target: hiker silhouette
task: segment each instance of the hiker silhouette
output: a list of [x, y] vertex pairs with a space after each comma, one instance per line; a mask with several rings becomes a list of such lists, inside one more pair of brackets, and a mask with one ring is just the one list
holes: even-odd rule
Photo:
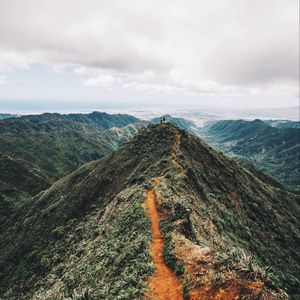
[[165, 122], [165, 117], [163, 117], [162, 119], [161, 117], [160, 124], [166, 123]]

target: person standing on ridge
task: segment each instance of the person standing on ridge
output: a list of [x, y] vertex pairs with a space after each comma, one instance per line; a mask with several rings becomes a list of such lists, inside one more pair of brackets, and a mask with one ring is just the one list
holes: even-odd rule
[[162, 117], [160, 121], [160, 123], [161, 125], [165, 123], [165, 117]]

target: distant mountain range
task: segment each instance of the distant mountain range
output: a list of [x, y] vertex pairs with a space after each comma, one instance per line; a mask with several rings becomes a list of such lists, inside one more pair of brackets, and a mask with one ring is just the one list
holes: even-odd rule
[[0, 120], [10, 118], [17, 117], [17, 115], [11, 114], [6, 114], [0, 113]]
[[77, 114], [69, 115], [49, 114], [26, 116], [0, 121], [0, 206], [6, 213], [2, 218], [9, 214], [15, 205], [20, 205], [41, 191], [47, 188], [55, 181], [73, 171], [80, 166], [93, 160], [101, 158], [109, 154], [134, 135], [144, 124], [135, 118], [127, 115], [109, 115], [105, 113], [94, 113], [83, 115]]
[[[176, 294], [181, 299], [288, 299], [286, 291], [293, 300], [299, 296], [299, 227], [298, 196], [265, 180], [263, 176], [257, 177], [255, 167], [252, 172], [209, 146], [196, 136], [168, 123], [143, 128], [129, 141], [105, 158], [88, 163], [55, 183], [18, 209], [10, 219], [0, 225], [0, 298], [5, 299], [151, 299], [152, 294], [163, 300], [166, 293]], [[159, 284], [159, 278], [165, 278], [165, 284], [171, 288], [164, 291]]]
[[158, 124], [159, 124], [162, 119], [163, 119], [167, 122], [169, 122], [179, 127], [179, 128], [187, 130], [191, 132], [195, 132], [197, 130], [197, 126], [191, 121], [183, 118], [173, 117], [170, 115], [163, 115], [163, 116], [151, 119], [151, 123]]
[[197, 127], [192, 121], [181, 118], [174, 118], [168, 114], [159, 118], [154, 118], [151, 122], [158, 123], [164, 116], [167, 121], [172, 123], [183, 129], [187, 130], [198, 135], [214, 147], [235, 158], [246, 167], [252, 168], [250, 164], [272, 176], [277, 181], [291, 189], [300, 190], [300, 122], [287, 120], [261, 120], [257, 119], [253, 121], [237, 120], [223, 120], [207, 122], [204, 127]]
[[273, 127], [280, 128], [300, 128], [300, 121], [281, 120], [280, 120], [264, 120], [265, 123]]
[[[0, 163], [11, 168], [18, 169], [19, 178], [13, 178], [13, 182], [22, 182], [21, 187], [17, 184], [16, 188], [21, 190], [23, 198], [23, 191], [34, 194], [48, 186], [55, 180], [67, 174], [87, 162], [104, 156], [116, 149], [124, 142], [132, 137], [140, 127], [144, 126], [148, 123], [129, 115], [119, 114], [111, 115], [104, 113], [95, 112], [90, 114], [72, 114], [66, 115], [47, 113], [40, 115], [34, 115], [24, 116], [0, 122]], [[266, 172], [282, 183], [293, 189], [299, 189], [299, 122], [286, 120], [247, 121], [237, 120], [231, 120], [211, 122], [203, 128], [198, 128], [192, 121], [181, 118], [174, 118], [168, 114], [158, 118], [154, 118], [150, 122], [158, 124], [162, 118], [181, 128], [197, 134], [204, 138], [207, 142], [224, 152], [254, 164], [257, 168]], [[6, 181], [2, 181], [2, 186], [6, 189], [10, 177], [5, 174]], [[32, 176], [27, 176], [28, 170]], [[12, 194], [18, 192], [14, 189]]]
[[272, 175], [277, 180], [284, 184], [291, 189], [300, 189], [300, 133], [299, 122], [285, 121], [262, 121], [257, 119], [253, 121], [235, 120], [225, 120], [212, 123], [203, 128], [199, 133], [208, 143], [227, 154], [237, 157], [245, 159], [259, 169]]
[[42, 121], [49, 121], [60, 120], [69, 121], [86, 124], [98, 129], [105, 130], [114, 127], [123, 127], [127, 125], [139, 122], [140, 120], [132, 116], [125, 114], [108, 114], [104, 112], [95, 112], [87, 114], [66, 114], [50, 113], [46, 113], [39, 115], [25, 115], [20, 117], [21, 120], [27, 121], [33, 123]]
[[[299, 187], [299, 157], [300, 149], [299, 122], [287, 121], [254, 121], [232, 120], [214, 122], [201, 129], [191, 121], [166, 115], [164, 124], [159, 124], [162, 117], [146, 122], [125, 114], [110, 114], [95, 112], [90, 114], [45, 114], [6, 119], [0, 122], [0, 300], [35, 300], [158, 299], [257, 299], [299, 299], [300, 241], [299, 194], [291, 190]], [[226, 157], [212, 146], [233, 157]], [[203, 136], [209, 145], [195, 134]]]

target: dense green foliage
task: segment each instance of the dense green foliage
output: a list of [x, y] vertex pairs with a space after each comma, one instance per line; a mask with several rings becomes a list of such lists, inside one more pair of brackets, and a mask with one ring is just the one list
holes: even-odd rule
[[289, 188], [299, 190], [300, 188], [300, 129], [297, 122], [288, 121], [284, 123], [277, 121], [269, 122], [270, 126], [261, 120], [250, 121], [238, 120], [229, 120], [227, 121], [220, 121], [215, 123], [204, 128], [200, 133], [208, 143], [219, 149], [225, 153], [242, 158], [245, 158], [257, 168], [272, 175], [278, 181], [284, 184]]
[[125, 115], [111, 115], [99, 113], [93, 113], [86, 115], [68, 115], [50, 114], [36, 115], [4, 120], [0, 122], [0, 195], [1, 205], [5, 205], [13, 209], [14, 204], [18, 205], [48, 187], [56, 180], [68, 174], [87, 162], [104, 157], [116, 149], [136, 133], [143, 123], [136, 123], [136, 118]]
[[[189, 290], [189, 281], [184, 264], [176, 256], [176, 237], [183, 237], [192, 245], [201, 249], [209, 248], [216, 258], [215, 265], [243, 278], [251, 279], [260, 276], [274, 291], [277, 284], [283, 288], [295, 299], [299, 294], [299, 228], [297, 196], [281, 187], [262, 175], [258, 177], [235, 161], [214, 150], [197, 137], [183, 131], [177, 150], [177, 158], [185, 168], [184, 175], [178, 175], [178, 167], [172, 163], [172, 146], [178, 128], [170, 124], [162, 125], [152, 125], [142, 130], [118, 150], [104, 158], [87, 164], [53, 184], [50, 188], [19, 208], [13, 219], [0, 226], [0, 298], [9, 300], [44, 299], [78, 299], [88, 293], [90, 299], [143, 299], [147, 279], [154, 271], [149, 252], [151, 234], [150, 223], [144, 210], [145, 190], [153, 185], [152, 179], [161, 176], [161, 184], [155, 188], [160, 197], [160, 210], [164, 216], [161, 222], [161, 229], [165, 239], [164, 255], [168, 263], [184, 280], [184, 294], [187, 299]], [[265, 279], [269, 266], [273, 267], [271, 279]], [[214, 282], [220, 282], [221, 274]]]
[[[182, 152], [188, 166], [193, 166], [187, 172], [187, 182], [190, 186], [189, 190], [196, 191], [195, 195], [202, 203], [200, 211], [190, 208], [194, 215], [191, 219], [194, 232], [200, 244], [204, 239], [206, 244], [220, 251], [234, 247], [241, 248], [252, 255], [263, 267], [272, 266], [274, 274], [274, 280], [281, 286], [293, 294], [299, 293], [299, 283], [297, 279], [300, 270], [299, 265], [299, 240], [300, 236], [299, 227], [299, 208], [298, 204], [299, 198], [292, 193], [280, 189], [268, 181], [263, 181], [263, 177], [258, 178], [248, 170], [214, 150], [206, 147], [199, 147], [199, 140], [192, 136], [184, 136], [182, 140]], [[212, 228], [208, 228], [203, 219], [207, 219]]]
[[[70, 297], [74, 291], [87, 287], [91, 289], [92, 299], [130, 299], [139, 298], [143, 293], [146, 278], [154, 271], [148, 250], [151, 233], [149, 221], [141, 205], [145, 201], [144, 184], [163, 169], [165, 160], [158, 160], [169, 153], [171, 148], [172, 135], [162, 130], [160, 133], [144, 131], [130, 143], [111, 155], [101, 160], [90, 163], [57, 182], [48, 190], [38, 195], [29, 203], [23, 205], [12, 219], [0, 228], [1, 236], [0, 248], [1, 282], [0, 296], [5, 292], [5, 299], [31, 299], [33, 294], [35, 299], [60, 299], [60, 297]], [[157, 138], [165, 142], [163, 147], [156, 142]]]

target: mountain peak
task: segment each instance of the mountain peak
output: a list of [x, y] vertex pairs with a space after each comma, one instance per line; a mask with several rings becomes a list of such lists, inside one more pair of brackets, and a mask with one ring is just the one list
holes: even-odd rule
[[[148, 125], [121, 148], [105, 158], [87, 164], [54, 184], [51, 188], [35, 197], [32, 203], [23, 208], [15, 218], [13, 226], [7, 225], [5, 236], [0, 240], [4, 255], [0, 260], [1, 272], [1, 287], [0, 294], [9, 299], [11, 294], [20, 295], [19, 299], [55, 299], [63, 294], [67, 297], [78, 291], [88, 289], [93, 299], [141, 299], [154, 296], [163, 299], [166, 292], [161, 284], [161, 278], [168, 278], [168, 284], [174, 293], [174, 299], [232, 299], [239, 297], [277, 299], [288, 299], [278, 285], [295, 295], [297, 289], [297, 275], [299, 268], [295, 257], [299, 225], [296, 215], [296, 196], [264, 182], [247, 169], [210, 147], [197, 137], [171, 124]], [[273, 272], [282, 276], [270, 277], [267, 273], [269, 264], [273, 266]], [[272, 238], [272, 249], [268, 246]]]

